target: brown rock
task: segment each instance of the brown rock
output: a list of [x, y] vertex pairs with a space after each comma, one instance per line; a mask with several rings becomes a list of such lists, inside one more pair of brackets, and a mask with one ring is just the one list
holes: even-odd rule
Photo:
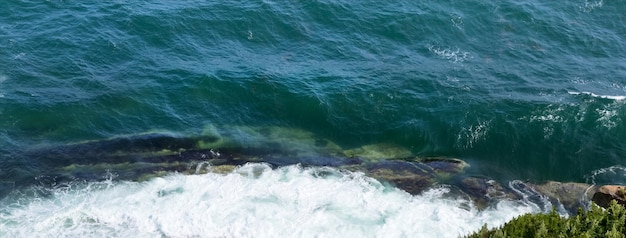
[[574, 215], [579, 207], [584, 207], [585, 201], [589, 201], [589, 198], [587, 194], [589, 192], [593, 193], [593, 189], [592, 185], [587, 184], [583, 183], [567, 182], [566, 183], [553, 181], [549, 181], [542, 184], [529, 184], [529, 186], [538, 192], [548, 197], [552, 202], [556, 202], [562, 204], [564, 208]]
[[616, 200], [618, 204], [626, 207], [626, 186], [604, 185], [597, 190], [592, 199], [593, 202], [602, 207], [607, 208], [612, 200]]

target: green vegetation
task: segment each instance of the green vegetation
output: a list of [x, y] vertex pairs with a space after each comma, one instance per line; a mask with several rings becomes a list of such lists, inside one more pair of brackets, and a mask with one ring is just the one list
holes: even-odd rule
[[598, 237], [626, 237], [626, 209], [613, 200], [607, 209], [603, 209], [593, 204], [591, 211], [584, 211], [580, 208], [577, 215], [568, 218], [562, 217], [554, 210], [550, 213], [546, 214], [526, 214], [512, 220], [505, 224], [501, 227], [490, 230], [485, 226], [479, 231], [466, 237], [475, 238], [526, 237], [587, 237], [591, 238]]

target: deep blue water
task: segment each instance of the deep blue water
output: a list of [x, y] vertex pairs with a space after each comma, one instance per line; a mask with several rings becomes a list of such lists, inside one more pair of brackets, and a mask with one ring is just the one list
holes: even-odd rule
[[[0, 3], [0, 180], [6, 192], [18, 184], [44, 173], [41, 158], [25, 156], [32, 149], [144, 133], [156, 130], [188, 135], [200, 135], [207, 126], [271, 126], [301, 129], [330, 140], [347, 149], [369, 144], [386, 143], [407, 148], [417, 156], [443, 156], [460, 158], [471, 164], [472, 172], [500, 179], [545, 180], [610, 183], [626, 183], [621, 171], [626, 158], [626, 2], [577, 0], [568, 2], [508, 1], [489, 3], [482, 1], [397, 1], [390, 3], [375, 1], [239, 1], [229, 2], [199, 1], [30, 1], [6, 0]], [[594, 180], [601, 173], [601, 181]]]

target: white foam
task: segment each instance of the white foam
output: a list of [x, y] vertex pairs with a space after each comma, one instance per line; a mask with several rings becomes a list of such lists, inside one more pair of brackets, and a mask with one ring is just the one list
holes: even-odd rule
[[468, 201], [442, 198], [448, 191], [445, 187], [431, 190], [420, 196], [412, 196], [402, 191], [384, 186], [378, 182], [359, 173], [340, 172], [329, 168], [303, 168], [293, 166], [272, 170], [264, 164], [249, 164], [227, 175], [212, 174], [196, 175], [171, 175], [144, 182], [92, 183], [61, 189], [52, 189], [52, 196], [44, 198], [23, 198], [16, 200], [5, 199], [0, 204], [0, 236], [13, 237], [227, 237], [457, 237], [479, 229], [485, 222], [489, 227], [498, 226], [520, 214], [537, 211], [536, 206], [512, 201], [503, 201], [491, 209], [479, 211], [467, 205]]
[[602, 168], [595, 170], [586, 176], [586, 182], [591, 184], [600, 186], [609, 184], [614, 185], [626, 185], [626, 167], [621, 165], [616, 165], [608, 167]]
[[[7, 76], [3, 75], [0, 74], [0, 87], [2, 83], [7, 80]], [[3, 98], [4, 96], [4, 94], [0, 92], [0, 98]], [[1, 90], [1, 86], [0, 88]]]
[[526, 116], [519, 119], [526, 120], [530, 122], [535, 122], [540, 123], [543, 128], [543, 135], [545, 139], [549, 138], [553, 135], [555, 131], [555, 127], [559, 127], [563, 123], [568, 120], [564, 117], [565, 112], [564, 111], [564, 107], [561, 105], [553, 105], [551, 104], [544, 110], [537, 111], [532, 114], [539, 114], [535, 115]]
[[599, 117], [597, 120], [602, 126], [607, 128], [610, 129], [615, 128], [618, 124], [619, 120], [617, 111], [605, 108], [600, 108], [595, 110]]
[[564, 109], [562, 105], [556, 105], [550, 104], [546, 110], [540, 111], [540, 115], [531, 115], [529, 119], [530, 122], [541, 122], [560, 123], [565, 122], [565, 118], [562, 116], [564, 113]]
[[474, 144], [484, 139], [488, 135], [490, 128], [491, 120], [486, 121], [478, 121], [478, 124], [472, 125], [468, 128], [464, 127], [457, 136], [457, 144], [465, 148], [473, 148]]
[[589, 92], [576, 92], [568, 91], [569, 94], [574, 95], [578, 95], [583, 94], [598, 98], [606, 99], [610, 99], [614, 100], [619, 101], [626, 99], [626, 96], [622, 96], [606, 95], [600, 95]]
[[437, 47], [437, 48], [433, 46], [429, 46], [428, 49], [440, 57], [446, 59], [451, 62], [456, 63], [461, 63], [466, 61], [472, 58], [472, 56], [469, 52], [463, 51], [459, 49], [454, 50], [452, 49], [442, 49]]
[[622, 122], [618, 116], [618, 111], [622, 106], [622, 102], [626, 97], [626, 96], [604, 95], [600, 95], [589, 92], [574, 92], [568, 91], [569, 94], [574, 95], [580, 95], [582, 94], [597, 98], [614, 100], [615, 102], [610, 104], [604, 105], [600, 108], [595, 109], [595, 113], [597, 114], [598, 118], [596, 121], [603, 127], [610, 129], [614, 128]]
[[580, 5], [580, 9], [585, 12], [590, 12], [597, 8], [598, 8], [602, 7], [604, 3], [603, 0], [595, 1], [591, 1], [585, 0], [585, 1], [581, 7]]

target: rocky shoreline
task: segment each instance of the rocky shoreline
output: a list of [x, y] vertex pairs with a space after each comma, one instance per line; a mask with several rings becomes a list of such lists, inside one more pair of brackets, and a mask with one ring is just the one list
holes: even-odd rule
[[606, 208], [612, 199], [626, 205], [626, 194], [621, 186], [598, 186], [582, 183], [549, 181], [537, 184], [519, 181], [509, 181], [504, 184], [486, 176], [467, 174], [466, 170], [470, 165], [463, 160], [446, 157], [421, 157], [413, 155], [409, 150], [388, 144], [373, 144], [356, 148], [344, 149], [329, 140], [317, 137], [309, 132], [296, 129], [275, 127], [227, 127], [219, 129], [210, 126], [202, 136], [186, 137], [168, 133], [152, 133], [44, 148], [29, 151], [26, 155], [46, 163], [45, 170], [39, 172], [37, 183], [59, 184], [65, 181], [102, 179], [101, 174], [113, 172], [117, 179], [132, 180], [143, 180], [173, 172], [192, 174], [212, 172], [217, 173], [228, 173], [238, 166], [248, 163], [266, 163], [274, 167], [298, 164], [302, 166], [328, 166], [343, 170], [363, 173], [382, 182], [390, 184], [415, 196], [435, 186], [446, 186], [450, 188], [451, 196], [469, 197], [477, 208], [484, 209], [504, 199], [517, 200], [530, 200], [545, 207], [554, 206], [562, 212], [575, 214], [579, 208], [588, 208], [591, 201]]

